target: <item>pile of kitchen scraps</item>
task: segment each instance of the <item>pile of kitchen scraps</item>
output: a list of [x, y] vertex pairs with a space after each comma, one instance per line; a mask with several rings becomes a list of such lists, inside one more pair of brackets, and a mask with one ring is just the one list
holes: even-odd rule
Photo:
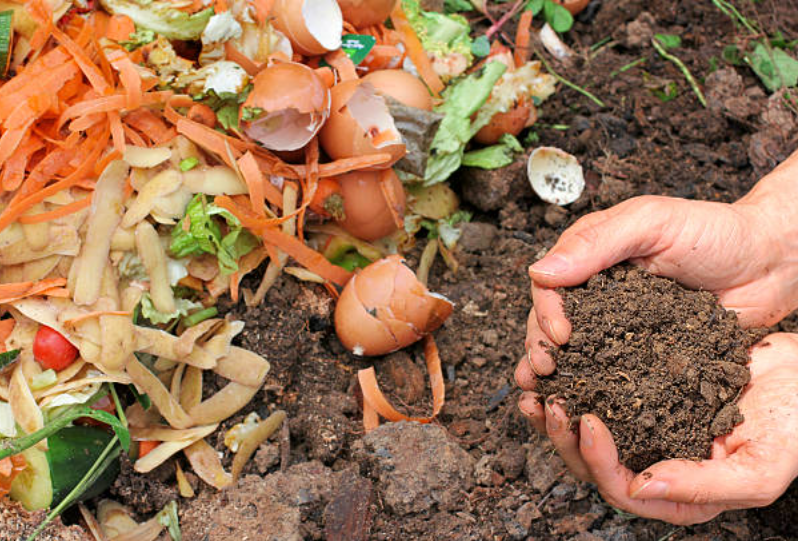
[[[535, 106], [554, 92], [554, 80], [520, 46], [515, 52], [496, 42], [476, 60], [468, 22], [461, 16], [424, 12], [415, 0], [377, 2], [355, 10], [344, 0], [215, 0], [102, 0], [99, 4], [62, 0], [31, 0], [0, 13], [0, 64], [5, 78], [0, 90], [0, 490], [31, 510], [52, 508], [48, 521], [77, 500], [101, 493], [118, 472], [120, 454], [129, 453], [138, 472], [147, 473], [182, 452], [198, 477], [218, 490], [234, 482], [255, 450], [286, 418], [280, 410], [263, 420], [253, 414], [227, 432], [224, 440], [235, 456], [229, 473], [206, 439], [253, 398], [267, 378], [268, 360], [232, 344], [245, 323], [217, 316], [216, 301], [223, 294], [257, 305], [282, 272], [323, 285], [341, 301], [335, 317], [342, 341], [354, 354], [379, 355], [424, 339], [434, 394], [433, 417], [443, 404], [440, 358], [430, 335], [452, 311], [451, 303], [428, 291], [396, 254], [413, 246], [417, 232], [428, 232], [429, 244], [453, 267], [459, 222], [468, 218], [444, 181], [463, 163], [486, 167], [503, 166], [521, 146], [514, 136], [536, 119]], [[165, 527], [175, 539], [179, 534], [174, 503], [141, 525], [119, 503], [103, 501], [96, 516], [81, 506], [84, 521], [99, 539], [155, 539]], [[371, 372], [361, 373], [366, 427], [403, 417], [381, 395]], [[215, 395], [203, 397], [203, 378], [209, 371], [229, 381]], [[241, 278], [264, 264], [266, 268], [256, 292], [240, 288]], [[190, 497], [194, 492], [176, 462], [180, 495]], [[528, 45], [531, 16], [524, 15], [518, 44]], [[488, 146], [465, 152], [473, 138]]]

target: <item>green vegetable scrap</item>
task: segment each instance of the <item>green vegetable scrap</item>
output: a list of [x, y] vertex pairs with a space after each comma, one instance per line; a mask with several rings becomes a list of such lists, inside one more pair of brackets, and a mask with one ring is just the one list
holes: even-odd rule
[[135, 32], [131, 33], [128, 40], [118, 42], [128, 51], [133, 51], [141, 47], [154, 41], [157, 37], [154, 31], [146, 29], [137, 29]]
[[4, 369], [16, 361], [20, 353], [20, 349], [15, 349], [0, 353], [0, 371]]
[[476, 133], [489, 122], [490, 118], [473, 123], [471, 117], [486, 102], [492, 91], [494, 86], [507, 69], [504, 64], [497, 62], [490, 62], [477, 71], [449, 86], [444, 93], [444, 102], [436, 108], [436, 112], [446, 114], [432, 142], [424, 180], [424, 185], [432, 185], [445, 180], [461, 166], [465, 146]]
[[[241, 93], [223, 92], [218, 94], [214, 91], [210, 90], [202, 94], [191, 96], [195, 100], [209, 106], [216, 114], [220, 125], [227, 130], [239, 130], [239, 111], [240, 105], [244, 103], [252, 89], [252, 85], [248, 84]], [[241, 112], [243, 121], [255, 120], [263, 111], [258, 108], [246, 108]]]
[[468, 152], [464, 154], [462, 164], [465, 166], [475, 167], [485, 169], [497, 169], [512, 164], [516, 153], [522, 153], [524, 150], [520, 143], [515, 137], [510, 134], [504, 134], [500, 139], [499, 144]]
[[152, 31], [170, 40], [198, 40], [214, 12], [211, 8], [192, 14], [187, 13], [174, 8], [172, 2], [158, 0], [154, 1], [120, 0], [100, 0], [103, 7], [112, 14], [125, 15], [131, 18], [137, 27]]
[[[169, 251], [177, 258], [208, 253], [216, 256], [222, 275], [228, 275], [238, 271], [238, 259], [250, 252], [259, 244], [257, 238], [243, 228], [239, 220], [227, 210], [208, 202], [205, 194], [197, 194], [188, 205], [185, 215], [172, 230], [172, 240]], [[222, 224], [218, 218], [223, 219], [227, 233], [223, 234]]]
[[178, 318], [186, 316], [193, 310], [201, 309], [203, 304], [183, 298], [175, 298], [176, 311], [172, 313], [166, 313], [158, 311], [154, 306], [149, 292], [145, 292], [142, 296], [140, 303], [141, 312], [141, 316], [147, 319], [152, 323], [156, 325], [169, 323], [169, 322]]
[[446, 81], [464, 72], [473, 61], [472, 40], [469, 35], [471, 29], [467, 19], [461, 15], [422, 11], [419, 0], [402, 0], [402, 5], [409, 22], [418, 36], [425, 51], [433, 57], [433, 64], [438, 64], [447, 68], [444, 73], [439, 72], [443, 80]]
[[573, 27], [574, 19], [570, 12], [560, 4], [550, 0], [529, 0], [525, 9], [531, 11], [536, 16], [542, 11], [545, 19], [551, 28], [557, 32], [562, 33], [569, 31]]

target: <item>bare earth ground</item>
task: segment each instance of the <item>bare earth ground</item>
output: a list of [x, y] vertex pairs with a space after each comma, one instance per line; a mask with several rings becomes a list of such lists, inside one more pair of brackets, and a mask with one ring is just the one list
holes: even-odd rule
[[[179, 501], [186, 541], [420, 539], [632, 541], [798, 539], [798, 487], [765, 510], [728, 512], [706, 525], [679, 527], [629, 516], [605, 504], [592, 486], [574, 481], [548, 443], [534, 434], [517, 410], [512, 371], [523, 350], [526, 318], [530, 305], [526, 267], [552, 245], [561, 231], [580, 216], [640, 194], [659, 194], [730, 202], [743, 195], [759, 177], [796, 148], [796, 117], [777, 97], [770, 100], [747, 68], [717, 63], [720, 69], [710, 74], [711, 60], [738, 37], [733, 24], [708, 1], [595, 0], [567, 37], [579, 56], [574, 65], [553, 64], [561, 74], [592, 91], [609, 105], [603, 110], [573, 90], [563, 88], [540, 109], [539, 144], [558, 146], [578, 156], [585, 168], [588, 186], [583, 198], [565, 210], [538, 201], [526, 183], [523, 162], [497, 173], [466, 171], [452, 183], [476, 216], [465, 232], [457, 257], [462, 267], [455, 276], [438, 260], [431, 275], [431, 287], [457, 302], [457, 310], [436, 336], [445, 365], [447, 402], [438, 424], [427, 426], [402, 423], [386, 425], [364, 437], [354, 381], [357, 370], [374, 363], [389, 398], [416, 414], [427, 414], [430, 402], [420, 348], [411, 348], [383, 359], [363, 360], [344, 353], [331, 326], [331, 301], [324, 290], [283, 278], [259, 309], [228, 308], [248, 322], [243, 344], [263, 354], [274, 366], [265, 388], [248, 409], [264, 412], [279, 408], [289, 411], [289, 429], [261, 448], [239, 485], [220, 494], [202, 486], [196, 499]], [[147, 477], [124, 473], [112, 490], [112, 495], [148, 515], [176, 495], [172, 463]], [[798, 11], [794, 1], [763, 0], [757, 3], [737, 2], [770, 32], [780, 29], [789, 40], [797, 37]], [[678, 70], [656, 54], [649, 42], [654, 31], [681, 35], [683, 46], [674, 51], [703, 84], [710, 106], [703, 109]], [[647, 87], [675, 81], [679, 96], [664, 104]], [[612, 44], [591, 52], [590, 46], [609, 36]], [[622, 73], [613, 72], [639, 58], [646, 61]], [[784, 330], [798, 330], [796, 317], [781, 324]], [[247, 409], [226, 425], [240, 421]]]

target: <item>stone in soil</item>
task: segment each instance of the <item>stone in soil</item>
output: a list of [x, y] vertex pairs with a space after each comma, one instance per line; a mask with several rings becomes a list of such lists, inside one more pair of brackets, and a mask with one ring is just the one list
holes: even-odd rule
[[582, 414], [594, 413], [605, 422], [613, 434], [621, 462], [634, 471], [641, 471], [656, 462], [671, 458], [704, 459], [709, 457], [713, 439], [730, 431], [743, 419], [735, 403], [750, 377], [747, 367], [749, 347], [762, 337], [762, 333], [740, 329], [735, 312], [723, 310], [712, 293], [688, 290], [668, 279], [656, 277], [636, 267], [620, 265], [595, 276], [582, 286], [561, 290], [566, 315], [574, 326], [569, 343], [551, 352], [558, 366], [552, 377], [540, 379], [539, 391], [542, 395], [564, 399], [570, 419], [575, 420]]
[[367, 464], [371, 476], [377, 483], [381, 501], [398, 516], [425, 511], [436, 505], [441, 510], [455, 509], [465, 493], [474, 486], [474, 459], [458, 445], [450, 439], [445, 430], [437, 425], [408, 422], [398, 422], [383, 425], [369, 433], [353, 445], [354, 456]]
[[251, 475], [244, 477], [234, 486], [219, 494], [206, 490], [198, 497], [187, 502], [181, 510], [180, 519], [184, 538], [188, 540], [229, 541], [241, 541], [245, 539], [256, 539], [260, 541], [301, 541], [306, 538], [321, 538], [321, 532], [315, 522], [306, 520], [309, 516], [322, 514], [329, 502], [337, 502], [339, 511], [342, 507], [339, 489], [345, 484], [358, 486], [363, 479], [349, 471], [335, 472], [316, 461], [296, 465], [283, 472], [274, 473], [263, 478]]

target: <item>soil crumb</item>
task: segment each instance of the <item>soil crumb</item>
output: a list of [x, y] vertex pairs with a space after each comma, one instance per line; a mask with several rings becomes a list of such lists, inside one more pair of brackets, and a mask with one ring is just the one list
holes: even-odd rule
[[587, 413], [594, 413], [606, 423], [615, 438], [621, 463], [637, 473], [661, 460], [676, 458], [699, 460], [709, 458], [713, 438], [730, 432], [743, 418], [736, 405], [740, 392], [750, 379], [748, 349], [765, 334], [741, 329], [734, 311], [724, 310], [710, 292], [688, 290], [671, 280], [655, 276], [625, 263], [592, 277], [585, 285], [561, 290], [565, 312], [573, 327], [570, 341], [560, 348], [551, 350], [558, 369], [551, 377], [541, 379], [539, 391], [543, 396], [555, 396], [565, 400], [567, 413], [574, 420]]

